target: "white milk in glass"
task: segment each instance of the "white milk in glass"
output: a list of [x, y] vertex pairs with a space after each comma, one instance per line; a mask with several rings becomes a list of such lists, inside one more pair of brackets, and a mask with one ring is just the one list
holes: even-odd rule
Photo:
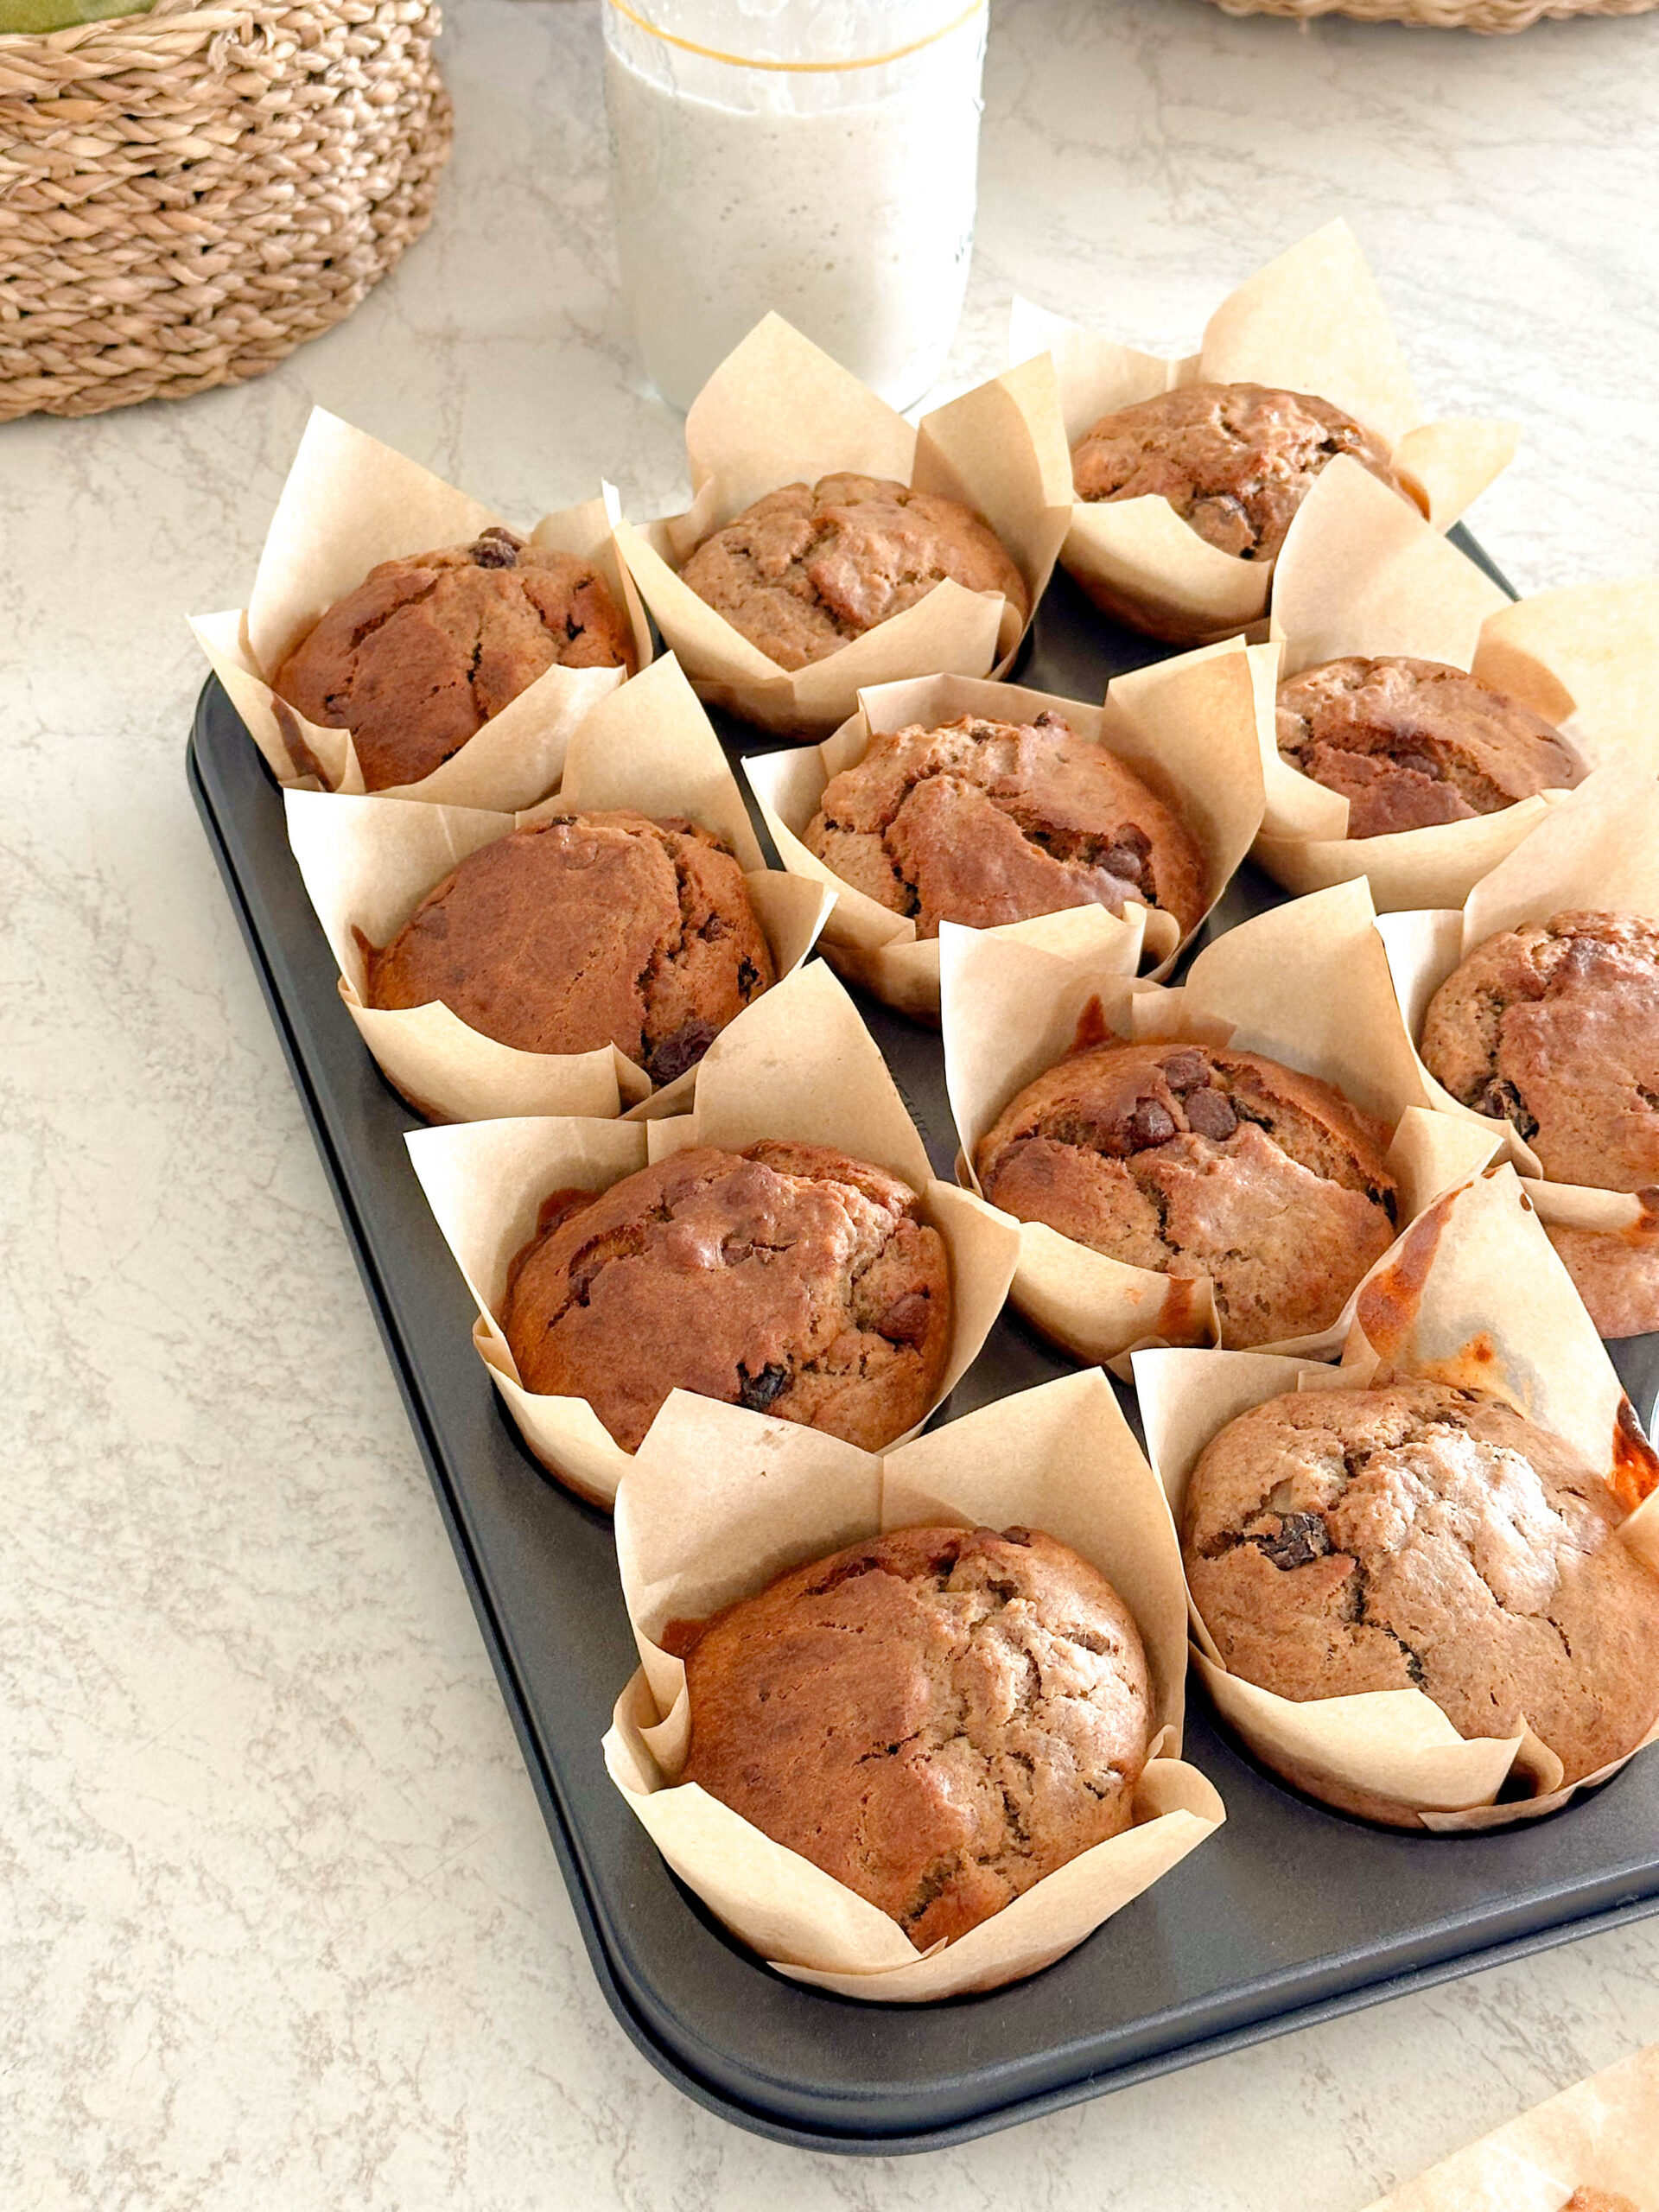
[[973, 234], [986, 7], [953, 0], [648, 0], [625, 8], [606, 0], [606, 91], [613, 140], [614, 193], [624, 280], [644, 366], [664, 397], [684, 410], [718, 364], [768, 310], [776, 311], [897, 407], [908, 406], [930, 388], [942, 369], [960, 315]]

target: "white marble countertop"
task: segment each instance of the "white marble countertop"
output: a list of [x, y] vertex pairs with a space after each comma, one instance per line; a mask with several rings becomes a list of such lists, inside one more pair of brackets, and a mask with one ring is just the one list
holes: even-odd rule
[[[308, 407], [322, 402], [520, 519], [591, 493], [602, 469], [653, 512], [682, 488], [679, 426], [635, 375], [613, 282], [594, 0], [454, 0], [443, 57], [458, 105], [458, 149], [431, 235], [350, 323], [245, 388], [72, 424], [38, 418], [0, 430], [0, 723], [6, 758], [0, 880], [0, 1240], [11, 1545], [0, 1586], [0, 1845], [11, 1900], [0, 2036], [0, 2202], [29, 2212], [594, 2206], [666, 2212], [797, 2207], [1356, 2212], [1395, 2180], [1659, 2033], [1659, 1920], [1599, 1936], [1243, 2052], [945, 2154], [873, 2163], [806, 2156], [747, 2137], [685, 2101], [627, 2044], [601, 2001], [331, 1202], [182, 779], [182, 748], [201, 671], [181, 615], [238, 601]], [[1659, 124], [1659, 19], [1544, 26], [1516, 39], [1227, 20], [1198, 0], [995, 0], [977, 262], [956, 370], [995, 368], [1011, 289], [1160, 346], [1193, 340], [1212, 301], [1286, 243], [1344, 212], [1375, 261], [1427, 394], [1441, 410], [1511, 413], [1526, 425], [1522, 458], [1477, 509], [1475, 526], [1523, 589], [1650, 568], [1659, 555], [1659, 236], [1652, 224]]]

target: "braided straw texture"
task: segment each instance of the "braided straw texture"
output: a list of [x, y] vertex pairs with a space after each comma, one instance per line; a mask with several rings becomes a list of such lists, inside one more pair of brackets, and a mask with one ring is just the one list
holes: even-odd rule
[[1396, 22], [1415, 26], [1468, 29], [1482, 33], [1509, 33], [1523, 29], [1542, 18], [1563, 18], [1580, 16], [1627, 16], [1646, 12], [1659, 4], [1659, 0], [1217, 0], [1217, 4], [1231, 16], [1268, 14], [1305, 22], [1332, 13], [1366, 22]]
[[451, 107], [430, 55], [440, 14], [430, 0], [251, 0], [217, 6], [160, 0], [152, 13], [38, 35], [0, 36], [0, 421], [41, 410], [72, 416], [253, 378], [348, 314], [426, 226], [452, 135]]

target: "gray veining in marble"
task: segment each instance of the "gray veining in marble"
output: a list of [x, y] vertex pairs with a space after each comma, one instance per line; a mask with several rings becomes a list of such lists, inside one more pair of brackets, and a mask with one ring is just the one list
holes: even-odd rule
[[[677, 504], [680, 431], [634, 373], [613, 282], [594, 0], [454, 0], [444, 51], [461, 126], [435, 232], [352, 322], [246, 389], [90, 421], [0, 428], [0, 1169], [3, 1461], [12, 1500], [0, 1596], [0, 1852], [6, 1874], [0, 2059], [0, 2203], [23, 2212], [316, 2212], [598, 2206], [645, 2212], [1022, 2208], [1022, 2212], [1344, 2212], [1546, 2094], [1659, 2036], [1659, 1923], [1589, 1940], [1139, 2088], [964, 2150], [906, 2162], [832, 2162], [760, 2144], [696, 2110], [652, 2074], [605, 2012], [264, 1008], [183, 788], [181, 754], [200, 669], [181, 613], [238, 602], [308, 406], [320, 400], [522, 519], [590, 493], [607, 470], [643, 511]], [[1524, 589], [1650, 568], [1659, 557], [1659, 249], [1652, 223], [1659, 125], [1659, 19], [1544, 26], [1513, 41], [1224, 19], [1196, 0], [995, 0], [977, 264], [953, 372], [965, 380], [996, 366], [1010, 289], [1168, 350], [1194, 338], [1212, 301], [1274, 251], [1337, 212], [1361, 233], [1434, 406], [1520, 416], [1529, 443], [1474, 522]]]

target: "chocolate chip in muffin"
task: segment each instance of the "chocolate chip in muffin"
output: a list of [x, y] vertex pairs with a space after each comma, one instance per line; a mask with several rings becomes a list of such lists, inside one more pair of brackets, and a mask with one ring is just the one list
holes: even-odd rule
[[1243, 560], [1269, 560], [1277, 553], [1296, 511], [1321, 470], [1338, 454], [1347, 454], [1403, 497], [1410, 497], [1391, 469], [1385, 443], [1341, 410], [1319, 397], [1246, 384], [1197, 383], [1117, 410], [1097, 421], [1072, 451], [1075, 495], [1085, 503], [1160, 496], [1207, 542]]
[[1277, 692], [1277, 740], [1280, 754], [1289, 765], [1350, 800], [1349, 837], [1365, 838], [1493, 813], [1544, 790], [1572, 788], [1584, 778], [1586, 766], [1559, 731], [1521, 702], [1446, 664], [1395, 656], [1374, 658], [1350, 658], [1318, 664], [1285, 681]]
[[1074, 1052], [1019, 1094], [976, 1147], [976, 1167], [987, 1199], [1022, 1220], [1037, 1222], [1123, 1263], [1212, 1283], [1224, 1342], [1236, 1349], [1312, 1334], [1335, 1321], [1352, 1289], [1394, 1239], [1398, 1196], [1385, 1160], [1390, 1133], [1329, 1085], [1253, 1053], [1178, 1045], [1135, 1045], [1113, 1040]]
[[758, 501], [698, 547], [681, 570], [681, 580], [782, 669], [798, 671], [915, 604], [946, 578], [970, 591], [999, 593], [1026, 619], [1030, 594], [1016, 564], [983, 520], [960, 503], [886, 480], [842, 474], [783, 487]]
[[1092, 903], [1120, 914], [1128, 899], [1172, 912], [1185, 937], [1201, 918], [1209, 898], [1208, 868], [1200, 849], [1177, 815], [1107, 749], [1076, 735], [1057, 715], [1048, 710], [1029, 725], [968, 717], [931, 729], [917, 726], [874, 736], [861, 760], [829, 781], [803, 840], [844, 881], [889, 908], [915, 918], [918, 938], [936, 937], [942, 920], [984, 928]]

